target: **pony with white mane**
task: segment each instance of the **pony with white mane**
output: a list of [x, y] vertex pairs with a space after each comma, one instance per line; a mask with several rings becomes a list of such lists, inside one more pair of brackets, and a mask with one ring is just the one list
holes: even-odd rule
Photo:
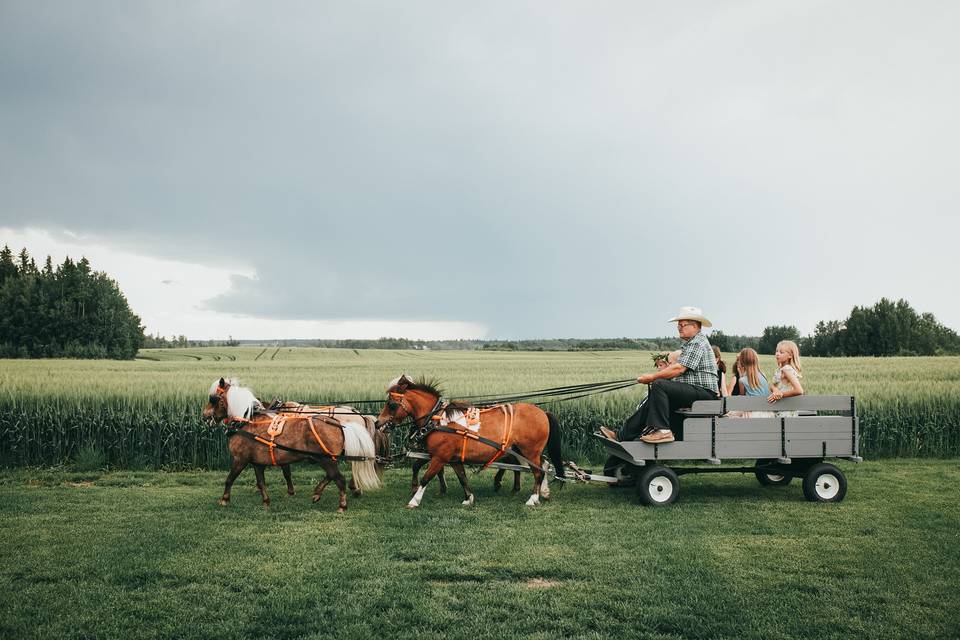
[[[267, 465], [284, 467], [294, 462], [311, 461], [319, 463], [327, 475], [315, 488], [312, 501], [318, 502], [327, 484], [334, 481], [340, 492], [338, 512], [346, 510], [346, 481], [339, 469], [338, 461], [345, 458], [351, 462], [352, 469], [350, 485], [356, 496], [360, 491], [379, 488], [381, 481], [375, 465], [376, 447], [371, 433], [374, 429], [372, 417], [366, 417], [350, 407], [339, 407], [324, 414], [305, 410], [299, 405], [288, 404], [276, 412], [269, 412], [249, 388], [241, 386], [236, 379], [222, 378], [211, 384], [208, 403], [202, 414], [208, 420], [227, 423], [232, 429], [229, 445], [233, 460], [220, 505], [229, 504], [231, 487], [237, 476], [249, 465], [253, 465], [257, 478], [257, 485], [265, 506], [270, 506], [264, 480], [264, 470]], [[293, 489], [288, 477], [288, 488]]]

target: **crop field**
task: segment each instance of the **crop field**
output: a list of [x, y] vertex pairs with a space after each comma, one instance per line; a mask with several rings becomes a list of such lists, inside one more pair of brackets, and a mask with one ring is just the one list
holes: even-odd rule
[[[447, 396], [520, 392], [569, 384], [626, 379], [652, 369], [650, 353], [631, 351], [609, 352], [548, 352], [396, 351], [299, 348], [216, 348], [143, 350], [136, 361], [36, 360], [0, 360], [0, 464], [17, 466], [79, 463], [86, 466], [138, 469], [222, 468], [227, 462], [222, 433], [199, 420], [210, 383], [221, 376], [238, 377], [266, 401], [274, 397], [312, 402], [383, 399], [387, 382], [403, 372], [438, 380]], [[948, 457], [960, 455], [960, 358], [804, 358], [804, 388], [811, 394], [855, 394], [861, 416], [863, 454], [868, 458], [888, 456], [909, 457]], [[601, 452], [588, 436], [599, 424], [620, 425], [646, 392], [639, 384], [626, 390], [547, 406], [559, 416], [564, 432], [567, 457], [594, 462]], [[772, 357], [762, 358], [768, 376], [774, 369]], [[363, 405], [377, 411], [379, 405]]]

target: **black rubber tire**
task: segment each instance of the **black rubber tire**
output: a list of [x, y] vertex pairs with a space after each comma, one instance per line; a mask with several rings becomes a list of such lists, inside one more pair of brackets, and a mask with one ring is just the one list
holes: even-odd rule
[[636, 478], [639, 468], [615, 456], [610, 456], [604, 464], [603, 475], [608, 476], [616, 476], [619, 468], [622, 479], [618, 482], [614, 483], [608, 483], [608, 487], [613, 488], [624, 488], [636, 485]]
[[803, 480], [803, 492], [806, 499], [812, 502], [839, 502], [844, 499], [847, 488], [847, 481], [842, 471], [833, 464], [825, 463], [819, 463], [810, 468]]
[[[679, 494], [680, 487], [678, 475], [670, 468], [660, 465], [653, 465], [644, 469], [638, 476], [636, 489], [640, 503], [647, 506], [664, 507], [674, 503]], [[654, 486], [650, 487], [653, 482]]]
[[777, 462], [772, 459], [757, 459], [756, 464], [757, 469], [755, 475], [760, 484], [767, 486], [785, 486], [791, 483], [793, 476], [788, 474], [775, 474], [765, 471], [760, 470], [761, 467], [767, 467]]

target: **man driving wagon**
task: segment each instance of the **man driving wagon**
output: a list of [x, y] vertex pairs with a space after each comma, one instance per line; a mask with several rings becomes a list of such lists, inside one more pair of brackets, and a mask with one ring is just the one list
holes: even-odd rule
[[716, 362], [710, 343], [701, 332], [704, 327], [711, 327], [712, 323], [704, 316], [701, 309], [694, 307], [684, 307], [668, 322], [676, 322], [679, 336], [683, 342], [680, 354], [676, 361], [653, 373], [642, 375], [636, 379], [638, 383], [649, 385], [647, 399], [624, 424], [619, 433], [605, 427], [600, 427], [600, 431], [608, 438], [623, 441], [639, 439], [652, 444], [672, 443], [675, 439], [670, 419], [679, 408], [690, 408], [696, 400], [716, 400], [718, 393], [718, 374]]

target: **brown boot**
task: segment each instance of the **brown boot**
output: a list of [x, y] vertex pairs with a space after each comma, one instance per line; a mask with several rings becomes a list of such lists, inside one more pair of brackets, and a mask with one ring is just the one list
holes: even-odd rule
[[641, 439], [642, 441], [653, 444], [662, 444], [676, 441], [673, 434], [670, 430], [661, 429], [644, 436]]

